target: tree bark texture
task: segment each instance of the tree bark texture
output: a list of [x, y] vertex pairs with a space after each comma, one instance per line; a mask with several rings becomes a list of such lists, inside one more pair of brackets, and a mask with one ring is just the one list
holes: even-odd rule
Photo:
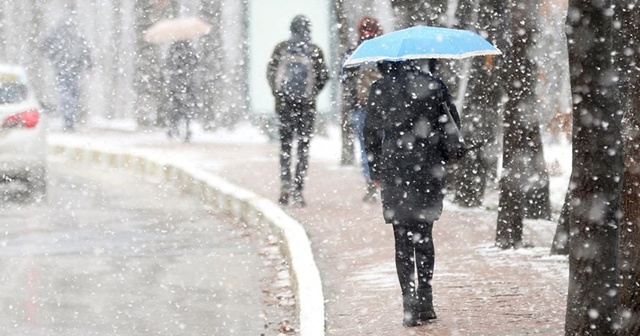
[[622, 127], [624, 150], [624, 163], [625, 167], [621, 199], [622, 217], [620, 235], [620, 262], [622, 282], [621, 291], [621, 304], [623, 320], [622, 331], [618, 334], [625, 336], [640, 335], [640, 97], [638, 93], [640, 89], [640, 46], [638, 42], [640, 38], [640, 15], [637, 10], [640, 1], [634, 0], [635, 8], [623, 6], [621, 14], [621, 20], [623, 27], [622, 42], [615, 44], [622, 48], [623, 89], [624, 115]]
[[499, 209], [496, 233], [496, 245], [502, 249], [522, 247], [523, 218], [524, 219], [527, 196], [527, 186], [531, 185], [530, 178], [536, 174], [531, 165], [537, 165], [536, 150], [529, 143], [537, 143], [535, 138], [539, 136], [539, 126], [535, 117], [534, 100], [534, 63], [526, 57], [531, 39], [533, 23], [530, 17], [530, 13], [526, 5], [517, 1], [511, 1], [504, 17], [508, 26], [506, 31], [511, 47], [503, 49], [506, 75], [506, 90], [508, 97], [505, 107], [503, 119], [504, 128], [503, 135], [503, 171], [500, 181], [500, 188]]
[[[625, 151], [625, 168], [621, 205], [623, 215], [621, 225], [621, 250], [620, 248], [622, 285], [621, 294], [621, 307], [623, 311], [624, 322], [621, 336], [640, 335], [640, 154], [640, 120], [635, 120], [634, 124], [629, 126], [631, 135], [625, 145], [629, 151]], [[634, 116], [639, 117], [638, 107], [640, 102], [636, 99]]]
[[396, 18], [396, 29], [401, 29], [420, 24], [431, 26], [444, 26], [446, 22], [446, 18], [445, 16], [448, 4], [448, 0], [434, 0], [430, 1], [418, 0], [391, 0], [391, 4]]
[[[549, 177], [544, 156], [544, 147], [542, 141], [542, 135], [540, 131], [540, 125], [537, 119], [540, 117], [538, 112], [530, 111], [536, 116], [536, 120], [529, 125], [528, 130], [528, 142], [530, 151], [529, 155], [531, 156], [529, 168], [532, 170], [528, 177], [528, 182], [525, 186], [524, 218], [551, 220], [550, 184]], [[532, 106], [538, 103], [531, 101]]]
[[200, 58], [198, 71], [201, 85], [200, 92], [202, 106], [198, 109], [203, 113], [200, 117], [203, 123], [204, 130], [212, 130], [216, 128], [216, 120], [221, 112], [222, 82], [221, 77], [223, 73], [223, 63], [224, 61], [222, 47], [222, 3], [218, 0], [211, 1], [202, 1], [200, 5], [200, 12], [203, 18], [212, 25], [211, 32], [200, 39]]
[[[45, 16], [43, 12], [43, 4], [39, 1], [31, 1], [31, 22], [29, 25], [30, 29], [29, 34], [29, 39], [31, 46], [31, 51], [25, 53], [30, 55], [31, 59], [28, 63], [28, 70], [31, 78], [36, 79], [43, 78], [43, 71], [45, 59], [41, 55], [39, 48], [43, 43], [45, 27]], [[43, 84], [38, 80], [33, 80], [32, 83], [37, 96], [41, 97], [44, 90]]]
[[[355, 148], [354, 144], [355, 140], [355, 136], [351, 127], [350, 126], [349, 118], [350, 110], [348, 104], [344, 103], [350, 97], [346, 97], [347, 92], [341, 88], [341, 97], [342, 103], [340, 104], [341, 108], [340, 120], [341, 124], [341, 165], [353, 165], [355, 162]], [[339, 55], [340, 59], [344, 59], [351, 46], [351, 42], [349, 35], [350, 27], [346, 10], [344, 3], [344, 0], [333, 0], [333, 14], [335, 17], [338, 27]]]
[[[500, 121], [501, 99], [504, 93], [500, 78], [502, 62], [500, 57], [476, 57], [471, 60], [467, 90], [462, 108], [462, 132], [465, 139], [471, 143], [485, 143], [481, 147], [471, 150], [454, 171], [455, 203], [459, 205], [470, 207], [480, 206], [483, 202], [485, 189], [493, 171], [495, 171], [498, 160], [498, 135], [500, 131]], [[501, 4], [494, 0], [480, 0], [475, 8], [474, 1], [468, 0], [459, 2], [457, 14], [458, 27], [473, 30], [484, 36], [497, 45], [498, 33], [501, 22], [495, 19], [501, 15]]]
[[[105, 76], [105, 84], [107, 97], [118, 97], [118, 89], [121, 84], [119, 80], [120, 69], [122, 68], [121, 57], [124, 53], [122, 46], [120, 34], [123, 26], [122, 14], [122, 8], [123, 8], [121, 0], [110, 0], [111, 7], [107, 7], [111, 10], [112, 20], [112, 25], [110, 28], [110, 34], [111, 38], [109, 42], [109, 49], [115, 51], [110, 62], [105, 65], [105, 69], [108, 69], [107, 79]], [[109, 119], [115, 118], [120, 108], [119, 104], [106, 104], [110, 106], [105, 108], [105, 116]]]
[[610, 0], [600, 1], [570, 0], [567, 21], [571, 85], [573, 100], [573, 163], [570, 217], [569, 260], [569, 283], [565, 330], [566, 335], [615, 335], [616, 312], [619, 296], [618, 239], [620, 219], [620, 196], [623, 166], [620, 130], [621, 108], [619, 101], [618, 72], [612, 56], [615, 46], [617, 30], [613, 28], [615, 9]]
[[6, 54], [6, 48], [7, 42], [5, 38], [6, 12], [7, 12], [6, 7], [7, 6], [6, 2], [1, 2], [0, 5], [0, 59], [7, 59]]

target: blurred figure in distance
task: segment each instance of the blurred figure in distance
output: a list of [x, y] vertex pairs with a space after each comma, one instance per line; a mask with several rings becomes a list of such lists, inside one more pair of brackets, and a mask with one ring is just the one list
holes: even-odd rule
[[184, 123], [184, 142], [190, 142], [192, 134], [190, 127], [190, 122], [196, 113], [197, 103], [197, 97], [195, 93], [195, 73], [198, 63], [198, 58], [195, 48], [189, 40], [174, 41], [169, 48], [166, 64], [167, 74], [167, 90], [169, 102], [169, 125], [168, 136], [172, 138], [180, 136], [180, 123]]
[[43, 54], [51, 61], [55, 71], [55, 75], [56, 87], [59, 94], [59, 107], [61, 111], [63, 119], [63, 130], [70, 131], [74, 129], [76, 120], [80, 109], [80, 96], [81, 90], [80, 85], [81, 77], [85, 71], [91, 69], [93, 65], [89, 46], [86, 40], [80, 33], [77, 25], [75, 12], [70, 9], [66, 9], [66, 13], [45, 39], [42, 48]]
[[[350, 111], [349, 116], [349, 123], [353, 130], [358, 144], [359, 155], [362, 171], [366, 185], [365, 194], [363, 201], [368, 202], [372, 202], [377, 199], [378, 191], [370, 176], [368, 161], [365, 149], [363, 131], [366, 115], [365, 110], [371, 86], [375, 81], [381, 78], [381, 75], [377, 68], [376, 64], [365, 64], [360, 66], [351, 68], [346, 68], [343, 73], [342, 79], [343, 95], [343, 103], [347, 105]], [[357, 28], [358, 32], [358, 45], [369, 39], [383, 35], [383, 30], [378, 20], [369, 16], [364, 16], [359, 20]], [[355, 49], [352, 49], [348, 53], [349, 56]]]

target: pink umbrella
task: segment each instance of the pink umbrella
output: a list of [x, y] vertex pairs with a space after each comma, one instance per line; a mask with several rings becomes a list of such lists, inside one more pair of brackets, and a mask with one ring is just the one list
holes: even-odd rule
[[158, 44], [165, 43], [169, 43], [182, 40], [187, 40], [201, 36], [209, 33], [212, 27], [212, 25], [201, 19], [193, 17], [180, 17], [182, 18], [164, 19], [159, 21], [151, 26], [145, 31], [144, 36], [145, 41]]

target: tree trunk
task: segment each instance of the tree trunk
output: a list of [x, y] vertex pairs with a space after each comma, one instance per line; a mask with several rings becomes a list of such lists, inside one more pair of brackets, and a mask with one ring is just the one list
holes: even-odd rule
[[112, 27], [114, 39], [113, 49], [116, 54], [115, 60], [111, 70], [113, 78], [113, 86], [111, 90], [115, 103], [111, 111], [114, 119], [122, 119], [131, 117], [132, 108], [135, 95], [132, 91], [132, 81], [130, 77], [121, 75], [129, 69], [135, 58], [131, 57], [131, 52], [135, 47], [130, 40], [130, 32], [132, 27], [127, 26], [131, 23], [127, 19], [133, 11], [135, 4], [128, 0], [117, 0], [114, 15], [114, 27]]
[[28, 65], [29, 74], [32, 79], [32, 83], [37, 96], [41, 98], [44, 91], [44, 84], [39, 80], [35, 80], [38, 79], [43, 78], [43, 71], [45, 59], [41, 55], [39, 49], [43, 42], [44, 36], [43, 32], [45, 29], [44, 21], [45, 19], [42, 6], [44, 5], [39, 1], [31, 1], [31, 19], [32, 21], [30, 25], [29, 40], [30, 50], [27, 54], [31, 54], [31, 58]]
[[444, 26], [446, 22], [446, 11], [449, 0], [433, 0], [429, 1], [417, 0], [391, 0], [391, 4], [396, 18], [396, 29], [401, 29], [420, 24], [430, 26]]
[[507, 27], [507, 40], [511, 42], [511, 48], [504, 50], [504, 61], [506, 65], [507, 93], [509, 98], [505, 106], [504, 116], [503, 153], [503, 171], [500, 182], [500, 188], [499, 209], [496, 234], [496, 245], [502, 249], [522, 247], [522, 239], [525, 199], [525, 192], [524, 187], [527, 183], [528, 169], [531, 162], [531, 152], [528, 142], [531, 127], [529, 111], [524, 108], [532, 103], [533, 89], [532, 77], [534, 65], [527, 58], [527, 50], [531, 32], [526, 5], [511, 2], [504, 16]]
[[201, 49], [199, 66], [200, 82], [202, 86], [200, 91], [201, 97], [201, 107], [198, 109], [203, 112], [201, 117], [204, 129], [209, 130], [215, 129], [216, 116], [220, 115], [221, 111], [222, 83], [220, 77], [223, 72], [223, 68], [222, 33], [223, 29], [222, 24], [222, 5], [219, 0], [213, 1], [202, 1], [200, 5], [200, 12], [203, 18], [213, 26], [210, 33], [201, 38]]
[[[466, 140], [472, 143], [486, 142], [485, 145], [470, 151], [453, 172], [454, 176], [455, 203], [462, 206], [472, 207], [482, 205], [486, 186], [491, 174], [498, 162], [497, 154], [495, 150], [498, 145], [497, 141], [500, 130], [500, 119], [501, 99], [504, 93], [502, 89], [500, 77], [502, 63], [500, 58], [490, 57], [484, 58], [478, 57], [473, 59], [470, 65], [469, 76], [464, 103], [460, 110], [462, 115], [462, 133]], [[501, 1], [489, 0], [481, 0], [475, 8], [474, 1], [467, 0], [459, 3], [457, 14], [459, 27], [471, 29], [487, 36], [495, 45], [499, 36], [499, 22], [495, 19], [501, 11]]]
[[[355, 143], [354, 145], [355, 136], [351, 127], [350, 126], [349, 118], [350, 110], [349, 106], [345, 102], [350, 98], [346, 96], [348, 93], [341, 89], [342, 94], [341, 97], [341, 138], [342, 142], [341, 155], [341, 165], [353, 165], [355, 162]], [[333, 14], [335, 17], [338, 27], [338, 33], [339, 49], [338, 54], [340, 59], [344, 59], [348, 51], [351, 47], [351, 41], [349, 37], [349, 32], [352, 28], [348, 22], [346, 9], [344, 4], [344, 0], [333, 0]]]
[[626, 127], [628, 136], [625, 146], [625, 169], [621, 204], [623, 216], [622, 225], [620, 232], [621, 246], [620, 252], [622, 285], [621, 292], [621, 307], [624, 311], [623, 316], [629, 316], [625, 321], [623, 330], [619, 335], [624, 336], [631, 336], [640, 335], [640, 214], [640, 114], [639, 110], [640, 104], [636, 96], [634, 107], [635, 121], [631, 121], [631, 117]]
[[99, 116], [109, 119], [113, 119], [117, 111], [122, 106], [117, 104], [115, 95], [117, 87], [118, 75], [118, 57], [123, 54], [120, 52], [121, 42], [117, 33], [122, 29], [121, 22], [118, 21], [120, 16], [119, 1], [115, 0], [104, 0], [97, 3], [93, 3], [92, 17], [101, 17], [100, 23], [96, 22], [95, 30], [101, 32], [100, 36], [99, 43], [94, 42], [94, 50], [93, 59], [100, 64], [96, 68], [101, 70], [93, 72], [94, 83], [98, 83], [97, 88], [102, 92], [98, 95], [100, 103], [94, 104], [98, 109], [87, 109], [92, 113], [100, 113]]
[[567, 21], [567, 31], [573, 104], [573, 163], [570, 218], [569, 263], [569, 283], [565, 330], [566, 335], [615, 335], [616, 311], [619, 296], [618, 229], [620, 222], [620, 194], [623, 168], [620, 129], [620, 110], [618, 82], [619, 74], [612, 57], [616, 33], [613, 14], [616, 9], [609, 1], [594, 2], [578, 0], [570, 0]]
[[134, 88], [136, 92], [135, 118], [138, 126], [149, 126], [154, 123], [153, 113], [159, 104], [154, 98], [153, 92], [157, 92], [157, 90], [163, 86], [158, 82], [161, 81], [161, 75], [158, 71], [159, 67], [159, 56], [155, 47], [144, 40], [144, 31], [153, 24], [153, 1], [149, 0], [136, 1], [135, 13], [136, 15], [136, 49], [134, 83]]
[[107, 107], [106, 106], [105, 117], [109, 119], [113, 119], [116, 118], [119, 108], [121, 108], [118, 100], [118, 89], [121, 84], [119, 81], [119, 75], [121, 67], [121, 58], [124, 53], [120, 35], [123, 26], [122, 15], [123, 6], [122, 5], [121, 0], [110, 0], [111, 4], [110, 10], [112, 11], [112, 25], [109, 27], [111, 35], [109, 46], [113, 53], [113, 58], [109, 68], [107, 69], [109, 72], [110, 79], [107, 88], [107, 97], [111, 97], [118, 102]]
[[[635, 50], [635, 53], [623, 53], [623, 68], [626, 75], [623, 79], [625, 91], [622, 98], [625, 104], [623, 124], [624, 156], [625, 172], [624, 172], [621, 202], [622, 217], [620, 235], [620, 260], [622, 284], [621, 289], [621, 304], [623, 320], [623, 327], [619, 335], [624, 336], [640, 335], [640, 189], [640, 98], [638, 94], [640, 87], [640, 72], [637, 67], [640, 63], [640, 49], [637, 44], [640, 37], [640, 27], [637, 25], [640, 19], [640, 14], [631, 7], [627, 7], [622, 14], [623, 32], [623, 41], [617, 45], [628, 50]], [[638, 1], [633, 1], [637, 9]]]
[[7, 59], [6, 54], [6, 48], [7, 42], [5, 30], [7, 9], [6, 8], [7, 4], [3, 1], [4, 2], [0, 2], [0, 59]]
[[166, 123], [166, 111], [161, 108], [163, 107], [164, 89], [162, 69], [163, 67], [161, 54], [158, 47], [144, 40], [144, 32], [154, 23], [162, 17], [161, 12], [167, 9], [169, 5], [167, 1], [147, 0], [139, 0], [135, 2], [135, 30], [136, 32], [134, 89], [136, 93], [135, 112], [135, 118], [138, 126], [147, 127], [153, 125], [164, 126]]
[[[529, 144], [531, 159], [531, 163], [530, 168], [533, 169], [533, 173], [529, 178], [529, 183], [527, 183], [527, 189], [525, 193], [524, 218], [551, 220], [551, 211], [549, 182], [549, 176], [546, 165], [539, 122], [536, 121], [531, 123], [529, 135], [527, 140]], [[537, 120], [540, 117], [538, 111], [534, 112]], [[538, 103], [531, 102], [534, 106]], [[535, 73], [531, 76], [536, 76]]]

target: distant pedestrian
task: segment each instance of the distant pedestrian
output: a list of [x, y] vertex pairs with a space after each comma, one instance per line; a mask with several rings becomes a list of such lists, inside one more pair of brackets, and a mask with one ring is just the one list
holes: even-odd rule
[[[369, 95], [369, 92], [372, 84], [382, 76], [375, 64], [363, 64], [358, 67], [346, 68], [342, 78], [344, 103], [347, 104], [350, 111], [349, 116], [349, 121], [357, 140], [361, 166], [366, 185], [365, 195], [362, 200], [366, 202], [376, 201], [378, 192], [377, 188], [370, 178], [369, 167], [366, 153], [364, 145], [364, 139], [363, 130], [366, 116], [365, 109]], [[369, 16], [365, 16], [360, 19], [357, 27], [358, 33], [358, 45], [367, 40], [383, 34], [383, 30], [378, 20]], [[350, 50], [347, 54], [351, 54], [354, 50]]]
[[[294, 205], [302, 207], [306, 205], [302, 193], [308, 167], [309, 146], [313, 134], [316, 109], [316, 102], [317, 96], [328, 80], [328, 72], [322, 51], [319, 47], [311, 42], [311, 24], [308, 18], [302, 15], [297, 15], [290, 24], [291, 37], [287, 40], [280, 43], [275, 47], [268, 65], [267, 78], [276, 101], [275, 108], [279, 120], [280, 158], [281, 191], [278, 202], [282, 205], [288, 204], [290, 196]], [[292, 179], [291, 171], [293, 139], [297, 137], [297, 162], [295, 166], [295, 175]]]
[[191, 42], [187, 40], [173, 42], [170, 46], [166, 63], [167, 77], [167, 89], [169, 102], [168, 106], [169, 110], [169, 124], [168, 137], [180, 137], [180, 123], [184, 121], [184, 138], [185, 142], [189, 142], [191, 138], [190, 122], [196, 113], [197, 101], [195, 77], [195, 73], [198, 62], [198, 58], [196, 51]]
[[91, 69], [93, 64], [90, 53], [90, 49], [87, 41], [80, 33], [76, 23], [75, 12], [69, 10], [46, 38], [42, 47], [43, 52], [53, 64], [55, 72], [56, 87], [59, 94], [60, 101], [59, 105], [63, 118], [63, 130], [70, 131], [74, 129], [76, 120], [78, 116], [80, 107], [80, 81], [83, 74], [86, 70]]
[[403, 61], [399, 62], [384, 62], [379, 64], [383, 77], [372, 86], [367, 107], [367, 116], [364, 129], [366, 150], [368, 154], [372, 180], [381, 184], [381, 191], [384, 220], [393, 226], [395, 242], [395, 257], [397, 273], [403, 297], [404, 326], [420, 325], [437, 318], [433, 306], [432, 281], [435, 255], [432, 233], [433, 224], [442, 214], [446, 171], [445, 166], [447, 161], [460, 158], [467, 152], [459, 132], [459, 116], [445, 84], [431, 73], [421, 70], [417, 62]]

